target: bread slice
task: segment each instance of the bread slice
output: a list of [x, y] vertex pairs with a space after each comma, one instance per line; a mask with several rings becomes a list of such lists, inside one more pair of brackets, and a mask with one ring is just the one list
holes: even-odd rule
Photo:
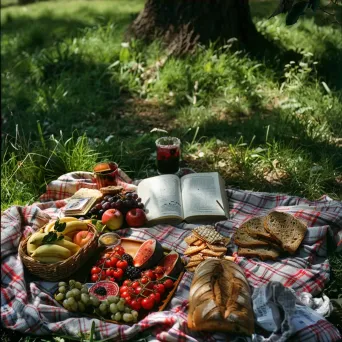
[[255, 238], [262, 238], [268, 240], [274, 240], [273, 236], [265, 229], [264, 224], [264, 217], [262, 216], [258, 216], [260, 217], [255, 217], [245, 222], [240, 226], [238, 230], [243, 229], [244, 231], [248, 231], [249, 235]]
[[251, 248], [239, 247], [238, 252], [237, 252], [239, 256], [250, 257], [256, 257], [262, 260], [275, 260], [280, 254], [279, 250], [273, 248], [268, 246], [269, 247], [257, 247]]
[[292, 254], [295, 253], [305, 236], [307, 230], [307, 226], [301, 221], [289, 214], [281, 212], [273, 211], [267, 215], [264, 219], [264, 226], [267, 231], [275, 237], [277, 241], [281, 244], [282, 248]]
[[268, 242], [264, 240], [255, 238], [250, 235], [247, 229], [247, 226], [243, 226], [239, 228], [238, 229], [234, 235], [234, 243], [239, 246], [242, 247], [267, 246], [268, 246]]

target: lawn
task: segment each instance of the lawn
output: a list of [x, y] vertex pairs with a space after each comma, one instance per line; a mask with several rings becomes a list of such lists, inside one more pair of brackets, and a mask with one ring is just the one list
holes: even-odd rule
[[[267, 20], [276, 5], [275, 0], [251, 1], [253, 19], [259, 31], [273, 44], [274, 48], [264, 55], [234, 50], [234, 42], [224, 47], [200, 47], [194, 55], [183, 58], [168, 57], [159, 42], [148, 45], [136, 40], [125, 44], [125, 31], [144, 4], [144, 0], [47, 1], [19, 7], [13, 0], [2, 1], [1, 22], [2, 140], [1, 211], [14, 204], [33, 203], [43, 191], [46, 183], [64, 173], [75, 170], [89, 170], [96, 161], [106, 159], [114, 160], [133, 178], [147, 177], [155, 174], [154, 140], [163, 133], [158, 131], [150, 132], [154, 128], [162, 129], [181, 138], [183, 145], [183, 164], [199, 171], [219, 171], [225, 179], [227, 185], [249, 190], [279, 192], [315, 199], [325, 194], [335, 199], [342, 199], [342, 38], [339, 27], [321, 13], [314, 17], [301, 18], [298, 24], [286, 28], [283, 15]], [[342, 284], [341, 266], [336, 266], [336, 276]], [[335, 264], [341, 265], [341, 258]]]

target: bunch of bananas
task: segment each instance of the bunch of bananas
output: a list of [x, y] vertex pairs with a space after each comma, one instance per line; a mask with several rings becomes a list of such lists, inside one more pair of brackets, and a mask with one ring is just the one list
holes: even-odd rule
[[82, 247], [72, 242], [73, 235], [80, 231], [88, 231], [88, 221], [81, 221], [72, 217], [64, 217], [59, 219], [59, 223], [66, 223], [65, 229], [61, 232], [57, 232], [57, 237], [63, 235], [63, 239], [57, 239], [51, 243], [44, 244], [44, 239], [49, 233], [54, 231], [56, 221], [53, 221], [46, 225], [44, 229], [31, 235], [27, 243], [27, 253], [34, 259], [43, 263], [56, 263], [65, 260], [76, 253]]

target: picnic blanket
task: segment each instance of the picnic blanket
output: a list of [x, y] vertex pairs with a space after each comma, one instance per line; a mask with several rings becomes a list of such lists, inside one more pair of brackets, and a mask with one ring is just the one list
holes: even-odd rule
[[[173, 298], [164, 311], [151, 313], [144, 319], [132, 326], [111, 324], [97, 319], [81, 317], [66, 310], [57, 303], [49, 291], [45, 290], [43, 282], [30, 280], [18, 255], [18, 247], [20, 240], [41, 227], [51, 219], [61, 216], [63, 208], [66, 204], [65, 198], [69, 197], [81, 187], [95, 188], [91, 173], [83, 172], [74, 172], [62, 176], [48, 185], [46, 193], [40, 197], [41, 202], [26, 207], [14, 206], [4, 212], [1, 219], [1, 322], [4, 327], [22, 332], [38, 335], [47, 335], [56, 334], [74, 336], [90, 333], [92, 322], [95, 322], [95, 339], [109, 338], [116, 341], [138, 340], [142, 332], [149, 331], [148, 341], [232, 341], [240, 338], [221, 333], [194, 332], [187, 328], [187, 318], [188, 296], [193, 274], [186, 271]], [[273, 281], [293, 289], [298, 294], [304, 291], [316, 296], [320, 293], [329, 279], [330, 269], [327, 257], [326, 241], [329, 233], [333, 236], [339, 249], [342, 245], [342, 203], [325, 196], [313, 202], [293, 196], [228, 189], [226, 191], [230, 204], [230, 219], [216, 224], [217, 230], [227, 236], [232, 236], [241, 223], [256, 215], [265, 215], [271, 210], [288, 212], [306, 222], [309, 228], [301, 247], [294, 256], [274, 262], [263, 262], [257, 259], [249, 259], [242, 257], [236, 257], [235, 262], [243, 268], [252, 290]], [[183, 240], [188, 234], [193, 225], [183, 223], [177, 226], [159, 225], [150, 228], [124, 229], [118, 231], [120, 235], [144, 240], [152, 237], [159, 240], [165, 247], [183, 253], [187, 246]], [[337, 342], [341, 337], [337, 329], [323, 318], [314, 324], [307, 323], [298, 331], [288, 340], [309, 342], [318, 341]], [[134, 188], [138, 182], [133, 182], [120, 170], [122, 177], [118, 176], [118, 182], [127, 188]], [[251, 338], [238, 339], [240, 341], [259, 341], [261, 336], [255, 335]], [[237, 247], [231, 244], [228, 252], [234, 253]]]

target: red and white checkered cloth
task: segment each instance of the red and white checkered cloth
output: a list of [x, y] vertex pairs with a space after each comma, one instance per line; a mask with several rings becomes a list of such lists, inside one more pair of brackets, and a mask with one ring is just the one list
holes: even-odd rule
[[[14, 206], [5, 211], [1, 219], [1, 324], [7, 328], [37, 335], [48, 335], [55, 334], [75, 336], [90, 332], [92, 321], [96, 324], [96, 339], [110, 338], [114, 341], [136, 340], [138, 335], [147, 329], [150, 334], [149, 341], [227, 341], [227, 334], [193, 332], [187, 328], [187, 310], [189, 290], [193, 274], [185, 273], [173, 298], [165, 311], [152, 313], [133, 326], [111, 324], [95, 319], [81, 317], [67, 311], [56, 302], [48, 291], [42, 290], [41, 283], [29, 281], [23, 265], [18, 255], [18, 247], [20, 239], [33, 232], [53, 218], [59, 216], [66, 203], [63, 199], [70, 196], [81, 187], [93, 188], [92, 173], [74, 172], [61, 177], [47, 186], [47, 192], [40, 199], [46, 202], [24, 207]], [[306, 291], [316, 295], [320, 293], [329, 279], [330, 266], [326, 256], [326, 238], [329, 231], [335, 238], [337, 244], [341, 249], [342, 204], [325, 196], [318, 201], [312, 202], [293, 196], [270, 194], [228, 189], [227, 193], [231, 208], [229, 220], [217, 223], [216, 227], [223, 235], [231, 236], [241, 223], [255, 215], [263, 215], [271, 210], [286, 211], [305, 221], [309, 228], [302, 245], [294, 257], [282, 259], [276, 262], [262, 262], [256, 259], [237, 257], [236, 261], [244, 270], [251, 287], [257, 287], [263, 285], [270, 281], [277, 281], [292, 288], [297, 292]], [[133, 237], [144, 240], [153, 237], [157, 239], [166, 247], [183, 253], [187, 246], [183, 240], [189, 233], [189, 229], [194, 225], [182, 224], [178, 226], [159, 225], [151, 228], [125, 229], [118, 232], [124, 237]], [[322, 317], [322, 321], [313, 326], [307, 326], [293, 336], [291, 340], [308, 342], [321, 341], [331, 342], [340, 340], [341, 336], [336, 328]], [[134, 184], [126, 184], [122, 185], [133, 188]], [[231, 245], [230, 251], [234, 252], [235, 246]], [[230, 336], [230, 341], [235, 340]]]

